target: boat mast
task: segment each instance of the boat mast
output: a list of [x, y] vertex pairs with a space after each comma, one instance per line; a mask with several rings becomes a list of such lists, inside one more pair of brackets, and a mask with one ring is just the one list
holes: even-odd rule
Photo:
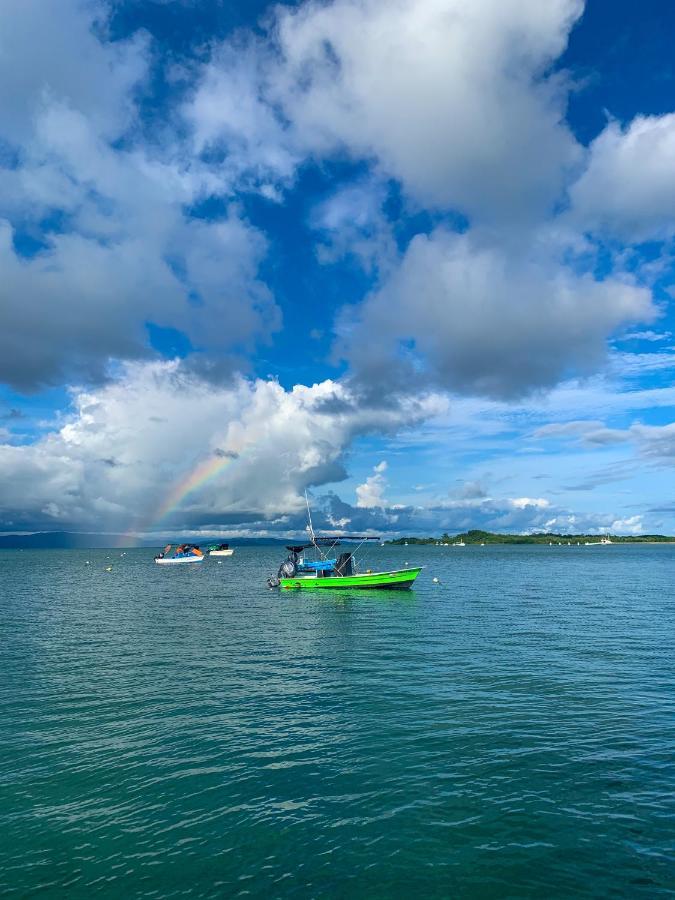
[[315, 534], [313, 528], [312, 520], [311, 516], [311, 512], [306, 489], [305, 488], [304, 494], [306, 502], [307, 511], [308, 519], [308, 529], [312, 543], [316, 546]]

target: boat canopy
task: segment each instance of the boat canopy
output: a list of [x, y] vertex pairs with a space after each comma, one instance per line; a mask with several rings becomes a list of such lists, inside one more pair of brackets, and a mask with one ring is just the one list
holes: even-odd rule
[[379, 536], [346, 535], [332, 536], [322, 535], [324, 536], [316, 536], [312, 542], [299, 545], [286, 545], [286, 549], [295, 553], [301, 553], [305, 550], [314, 547], [324, 546], [331, 547], [335, 546], [341, 541], [355, 541], [380, 540]]

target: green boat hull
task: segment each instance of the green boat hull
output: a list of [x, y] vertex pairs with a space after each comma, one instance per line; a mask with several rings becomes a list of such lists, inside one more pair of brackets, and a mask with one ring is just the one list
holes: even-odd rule
[[286, 590], [307, 589], [311, 590], [322, 589], [342, 590], [349, 589], [410, 589], [423, 567], [415, 567], [402, 570], [388, 572], [366, 573], [348, 576], [315, 576], [284, 578], [280, 579], [279, 586]]

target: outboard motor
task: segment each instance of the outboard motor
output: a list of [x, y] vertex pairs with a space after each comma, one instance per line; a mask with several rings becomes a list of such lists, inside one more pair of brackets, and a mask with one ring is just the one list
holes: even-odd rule
[[353, 575], [353, 556], [351, 552], [345, 552], [340, 554], [335, 566], [335, 573], [339, 576], [349, 576]]
[[297, 562], [292, 558], [290, 557], [282, 563], [278, 572], [278, 577], [291, 578], [297, 574]]
[[268, 578], [268, 585], [270, 588], [279, 587], [281, 578], [291, 578], [295, 576], [298, 570], [297, 561], [297, 554], [293, 553], [281, 564], [276, 577], [272, 576]]

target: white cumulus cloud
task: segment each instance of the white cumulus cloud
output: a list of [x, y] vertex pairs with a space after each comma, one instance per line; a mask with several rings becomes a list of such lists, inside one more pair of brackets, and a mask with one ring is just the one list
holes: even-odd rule
[[655, 317], [650, 293], [627, 278], [611, 277], [599, 282], [591, 274], [577, 274], [548, 253], [511, 251], [497, 244], [439, 229], [429, 236], [419, 235], [412, 240], [398, 269], [360, 307], [348, 308], [343, 316], [338, 350], [347, 358], [364, 384], [380, 386], [398, 380], [398, 386], [429, 382], [462, 393], [511, 398], [535, 388], [552, 387], [570, 370], [587, 375], [606, 361], [606, 339], [614, 330], [628, 323]]
[[[7, 528], [20, 526], [46, 528], [60, 527], [147, 531], [162, 526], [227, 525], [265, 521], [303, 510], [302, 491], [307, 487], [344, 479], [343, 454], [357, 435], [378, 431], [396, 431], [444, 407], [443, 401], [432, 397], [422, 402], [413, 399], [399, 408], [360, 409], [344, 385], [330, 381], [286, 390], [274, 381], [238, 379], [228, 386], [214, 386], [175, 362], [129, 364], [114, 383], [74, 394], [74, 410], [65, 423], [30, 445], [0, 444], [0, 466], [4, 483], [0, 506], [0, 517]], [[155, 521], [176, 489], [197, 470], [215, 472], [207, 483], [196, 485], [159, 524]]]
[[675, 232], [673, 209], [675, 205], [675, 112], [660, 116], [638, 116], [625, 127], [612, 120], [590, 146], [586, 169], [570, 190], [573, 219], [587, 229], [611, 234], [630, 242], [672, 237]]
[[388, 504], [384, 497], [384, 493], [387, 487], [387, 480], [384, 473], [388, 470], [386, 461], [382, 461], [374, 467], [372, 475], [368, 476], [365, 482], [356, 487], [357, 505], [358, 508], [366, 508], [383, 507]]
[[280, 313], [268, 288], [258, 279], [258, 269], [268, 247], [265, 237], [230, 204], [211, 220], [192, 218], [186, 210], [209, 193], [229, 194], [225, 180], [185, 152], [178, 134], [168, 128], [152, 142], [143, 133], [136, 93], [146, 84], [151, 56], [147, 35], [117, 42], [106, 35], [108, 5], [65, 0], [61, 4], [12, 1], [0, 9], [0, 72], [5, 100], [0, 110], [0, 258], [4, 278], [0, 286], [3, 326], [0, 332], [0, 379], [23, 391], [72, 378], [100, 379], [110, 359], [151, 356], [146, 322], [184, 332], [194, 348], [228, 368], [227, 357], [250, 349], [280, 327]]
[[550, 502], [543, 498], [536, 498], [522, 497], [520, 498], [512, 498], [510, 501], [511, 505], [517, 509], [526, 509], [531, 507], [538, 509], [545, 509], [550, 506]]
[[382, 173], [400, 180], [410, 195], [427, 207], [454, 207], [483, 220], [526, 219], [551, 207], [562, 187], [565, 174], [578, 158], [578, 147], [564, 121], [565, 87], [563, 79], [547, 75], [547, 69], [564, 49], [570, 29], [583, 10], [582, 0], [475, 0], [471, 4], [458, 0], [335, 0], [329, 3], [307, 2], [295, 7], [277, 6], [265, 36], [243, 42], [240, 36], [217, 49], [203, 71], [202, 81], [187, 111], [198, 147], [230, 144], [238, 163], [247, 157], [252, 176], [266, 173], [286, 180], [294, 161], [308, 155], [327, 156], [346, 151], [355, 158], [375, 161]]

